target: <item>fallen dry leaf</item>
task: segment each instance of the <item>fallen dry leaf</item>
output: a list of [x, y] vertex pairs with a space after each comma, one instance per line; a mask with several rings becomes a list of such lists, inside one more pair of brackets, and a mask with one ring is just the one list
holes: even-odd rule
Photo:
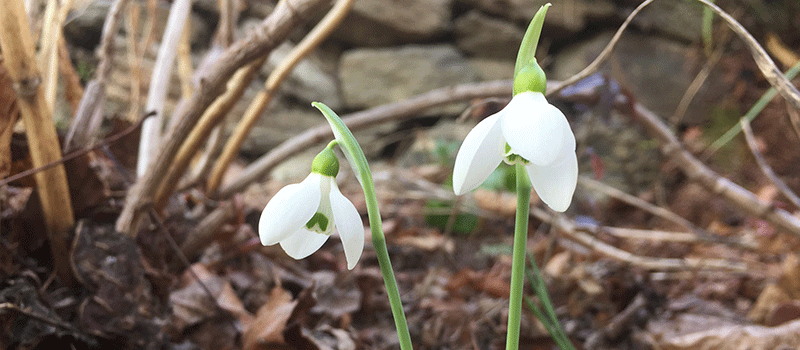
[[278, 285], [271, 290], [269, 301], [258, 310], [256, 317], [249, 328], [244, 332], [243, 339], [243, 349], [248, 350], [269, 349], [280, 348], [286, 345], [283, 332], [295, 308], [298, 304], [297, 300], [292, 301], [292, 294]]

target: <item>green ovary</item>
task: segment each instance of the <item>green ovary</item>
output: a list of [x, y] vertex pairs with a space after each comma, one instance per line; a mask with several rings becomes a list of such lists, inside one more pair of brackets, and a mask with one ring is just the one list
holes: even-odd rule
[[319, 233], [326, 233], [328, 226], [330, 222], [329, 218], [323, 214], [317, 211], [312, 218], [306, 223], [305, 227], [311, 231]]

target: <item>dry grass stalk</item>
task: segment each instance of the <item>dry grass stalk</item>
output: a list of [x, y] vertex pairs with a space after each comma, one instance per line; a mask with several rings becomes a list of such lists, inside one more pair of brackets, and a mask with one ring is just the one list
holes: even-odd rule
[[220, 185], [223, 176], [229, 165], [238, 153], [243, 143], [258, 119], [262, 115], [277, 92], [278, 87], [286, 79], [297, 64], [324, 40], [344, 19], [352, 5], [354, 0], [338, 0], [328, 13], [272, 72], [266, 81], [264, 89], [258, 93], [246, 110], [245, 114], [237, 125], [235, 130], [226, 144], [210, 175], [206, 188], [208, 193], [214, 193]]
[[[40, 73], [36, 64], [34, 46], [26, 13], [21, 0], [7, 1], [0, 12], [0, 44], [4, 57], [4, 63], [13, 81], [23, 121], [25, 125], [33, 166], [38, 167], [61, 158], [60, 147], [49, 107], [46, 102]], [[58, 165], [48, 170], [36, 173], [35, 178], [50, 242], [56, 273], [63, 283], [72, 284], [74, 280], [70, 266], [67, 233], [73, 224], [73, 214], [68, 186], [63, 165]]]
[[286, 38], [292, 30], [311, 16], [313, 12], [326, 4], [324, 0], [288, 0], [280, 2], [271, 15], [245, 39], [238, 42], [222, 53], [214, 65], [202, 72], [201, 84], [186, 102], [184, 107], [172, 117], [179, 120], [175, 126], [168, 131], [159, 146], [158, 152], [145, 173], [129, 191], [125, 206], [116, 223], [116, 230], [135, 237], [142, 217], [152, 204], [153, 198], [181, 145], [205, 111], [219, 95], [223, 93], [227, 81], [238, 69], [252, 61], [267, 54]]

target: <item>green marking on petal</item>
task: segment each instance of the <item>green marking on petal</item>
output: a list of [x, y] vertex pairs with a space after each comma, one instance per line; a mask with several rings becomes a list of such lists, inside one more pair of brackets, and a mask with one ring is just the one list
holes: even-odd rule
[[310, 230], [315, 232], [322, 233], [326, 233], [327, 229], [330, 222], [330, 219], [323, 214], [317, 211], [312, 218], [306, 223], [305, 227]]

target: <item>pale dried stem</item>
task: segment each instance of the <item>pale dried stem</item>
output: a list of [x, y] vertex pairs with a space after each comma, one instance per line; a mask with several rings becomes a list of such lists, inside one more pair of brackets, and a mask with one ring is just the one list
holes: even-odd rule
[[[427, 109], [473, 99], [490, 97], [507, 96], [511, 94], [512, 81], [494, 81], [490, 82], [463, 84], [434, 90], [403, 101], [388, 104], [341, 117], [347, 127], [354, 131], [386, 122], [414, 118]], [[265, 177], [276, 166], [288, 158], [314, 145], [331, 139], [333, 135], [330, 126], [326, 123], [304, 132], [285, 141], [260, 158], [249, 165], [230, 183], [222, 187], [216, 195], [222, 198], [227, 198], [238, 192], [243, 190], [250, 184]]]
[[181, 99], [187, 99], [193, 91], [192, 76], [193, 75], [192, 68], [190, 40], [191, 38], [191, 21], [187, 21], [182, 33], [178, 47], [177, 58], [178, 58], [177, 63], [178, 73], [181, 85]]
[[746, 142], [759, 167], [763, 173], [768, 179], [787, 199], [793, 203], [796, 208], [800, 208], [800, 198], [779, 178], [768, 164], [759, 150], [757, 143], [749, 122], [746, 118], [741, 118], [740, 122], [745, 136]]
[[[598, 253], [615, 260], [622, 262], [647, 270], [663, 271], [702, 270], [714, 270], [731, 271], [744, 273], [751, 272], [752, 268], [744, 263], [718, 259], [676, 258], [665, 258], [643, 257], [615, 247], [604, 242], [594, 237], [601, 232], [585, 227], [579, 226], [561, 214], [549, 213], [534, 206], [531, 210], [531, 215], [556, 227], [566, 238], [574, 241]], [[591, 233], [583, 232], [588, 229]]]
[[224, 91], [226, 83], [236, 70], [255, 59], [266, 55], [288, 36], [292, 29], [310, 17], [314, 11], [325, 5], [328, 1], [320, 0], [286, 0], [279, 3], [269, 17], [245, 39], [237, 42], [224, 52], [213, 66], [203, 72], [202, 83], [187, 101], [184, 108], [173, 116], [180, 120], [174, 128], [170, 128], [159, 147], [157, 155], [145, 173], [129, 191], [124, 208], [116, 223], [116, 230], [131, 236], [136, 236], [142, 216], [152, 204], [153, 197], [181, 145], [208, 106]]
[[93, 136], [97, 134], [102, 123], [103, 109], [106, 97], [106, 81], [111, 69], [114, 51], [114, 40], [119, 28], [119, 23], [128, 0], [116, 0], [111, 7], [106, 17], [102, 33], [101, 43], [97, 53], [99, 60], [96, 77], [87, 84], [86, 92], [81, 100], [69, 131], [66, 137], [63, 148], [65, 152], [84, 147], [90, 143]]
[[268, 77], [263, 90], [259, 92], [251, 103], [226, 144], [210, 175], [206, 188], [208, 194], [216, 191], [220, 184], [223, 176], [229, 165], [237, 155], [243, 143], [260, 116], [262, 115], [277, 92], [278, 88], [289, 75], [296, 65], [321, 43], [345, 18], [354, 0], [338, 0], [326, 15], [303, 39], [290, 53], [271, 73]]
[[[36, 64], [32, 64], [36, 59], [27, 15], [21, 0], [5, 2], [0, 14], [0, 48], [3, 53], [4, 63], [13, 81], [23, 121], [25, 125], [33, 167], [41, 166], [61, 158], [60, 146], [49, 107], [46, 102], [40, 73]], [[60, 165], [35, 174], [35, 178], [45, 221], [56, 273], [63, 283], [69, 285], [75, 282], [69, 261], [68, 241], [67, 234], [73, 223], [73, 212], [64, 167]]]
[[164, 124], [164, 107], [177, 51], [176, 48], [182, 34], [191, 10], [191, 0], [176, 0], [172, 5], [165, 30], [161, 41], [151, 77], [145, 109], [148, 112], [155, 111], [155, 115], [146, 119], [142, 126], [137, 163], [137, 176], [142, 176], [150, 165], [152, 156], [156, 154], [161, 140], [162, 128]]
[[687, 88], [670, 120], [672, 124], [676, 125], [682, 122], [687, 110], [697, 94], [722, 56], [725, 51], [725, 44], [728, 36], [726, 31], [726, 35], [718, 41], [718, 46], [707, 60], [701, 69]]

